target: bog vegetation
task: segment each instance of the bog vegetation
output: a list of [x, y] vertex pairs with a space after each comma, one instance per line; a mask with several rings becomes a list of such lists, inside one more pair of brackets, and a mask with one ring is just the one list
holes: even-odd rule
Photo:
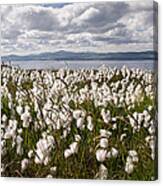
[[2, 166], [1, 171], [2, 176], [35, 177], [103, 179], [155, 180], [155, 169], [157, 157], [156, 148], [157, 121], [156, 120], [156, 82], [154, 72], [137, 69], [129, 69], [125, 67], [120, 69], [112, 68], [107, 68], [103, 66], [95, 70], [78, 69], [80, 70], [61, 69], [57, 70], [24, 70], [16, 68], [2, 67], [1, 74], [1, 151]]

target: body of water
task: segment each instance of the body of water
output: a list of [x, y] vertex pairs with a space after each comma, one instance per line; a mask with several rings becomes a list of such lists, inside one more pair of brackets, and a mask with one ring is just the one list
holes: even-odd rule
[[155, 67], [155, 61], [151, 60], [132, 60], [126, 61], [128, 60], [123, 61], [119, 60], [115, 60], [111, 61], [112, 60], [106, 61], [98, 61], [92, 60], [88, 61], [82, 60], [84, 61], [12, 61], [10, 64], [13, 66], [19, 67], [25, 69], [57, 69], [62, 68], [79, 69], [84, 68], [89, 69], [94, 68], [92, 69], [96, 69], [103, 65], [107, 66], [108, 67], [115, 67], [120, 68], [125, 65], [126, 66], [129, 68], [138, 68], [147, 70], [151, 70], [153, 71]]

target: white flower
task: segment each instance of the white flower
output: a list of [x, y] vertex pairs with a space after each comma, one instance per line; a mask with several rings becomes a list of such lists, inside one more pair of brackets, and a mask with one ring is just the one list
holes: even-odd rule
[[8, 121], [7, 120], [7, 116], [4, 114], [3, 113], [1, 120], [4, 122]]
[[29, 111], [28, 112], [30, 111], [30, 106], [28, 105], [25, 106], [25, 111]]
[[28, 157], [31, 158], [33, 155], [33, 150], [30, 150], [28, 153]]
[[9, 109], [12, 109], [12, 102], [9, 101], [8, 104]]
[[150, 139], [149, 144], [149, 145], [152, 151], [153, 150], [155, 149], [155, 140], [154, 139]]
[[112, 155], [111, 151], [108, 151], [106, 156], [107, 158], [111, 158], [112, 156]]
[[20, 138], [22, 137], [18, 135], [16, 138], [16, 140], [17, 146], [16, 151], [18, 155], [22, 155], [23, 151], [23, 150], [21, 146], [22, 142], [23, 142], [23, 138]]
[[70, 156], [72, 155], [72, 151], [70, 149], [66, 149], [64, 152], [64, 156], [66, 159]]
[[41, 164], [42, 162], [42, 160], [41, 162], [38, 156], [37, 157], [36, 155], [34, 160], [36, 164]]
[[50, 151], [51, 153], [52, 148], [54, 148], [54, 140], [52, 136], [47, 136], [47, 139], [44, 138], [39, 140], [36, 145], [37, 149], [36, 150], [35, 162], [36, 164], [40, 164], [44, 163], [42, 164], [47, 165], [49, 161], [50, 158], [49, 157]]
[[6, 144], [6, 140], [2, 140], [1, 138], [1, 150]]
[[108, 138], [113, 134], [111, 132], [104, 129], [100, 129], [100, 137], [104, 137]]
[[112, 121], [115, 122], [117, 121], [117, 118], [116, 117], [112, 117]]
[[25, 160], [24, 158], [21, 162], [21, 170], [24, 171], [27, 167], [29, 163], [29, 160], [25, 158]]
[[155, 152], [152, 151], [151, 156], [152, 160], [155, 160]]
[[68, 131], [67, 130], [63, 130], [63, 134], [61, 138], [66, 138], [68, 134]]
[[44, 159], [44, 155], [40, 149], [38, 149], [36, 150], [35, 163], [38, 164], [42, 164]]
[[155, 132], [155, 126], [151, 125], [148, 129], [149, 134], [154, 134]]
[[74, 143], [70, 144], [70, 146], [69, 146], [72, 153], [73, 154], [78, 152], [78, 143], [76, 142], [72, 142]]
[[132, 127], [134, 127], [136, 123], [134, 119], [131, 117], [129, 117], [129, 120]]
[[107, 153], [107, 151], [103, 149], [98, 149], [96, 152], [96, 157], [97, 161], [101, 162], [105, 161]]
[[144, 116], [148, 116], [148, 111], [146, 110], [144, 110], [143, 113]]
[[129, 175], [130, 174], [132, 173], [134, 169], [134, 165], [131, 163], [126, 163], [125, 169], [125, 173], [126, 171]]
[[20, 129], [17, 130], [19, 134], [22, 134], [23, 131], [21, 127]]
[[19, 115], [21, 115], [23, 111], [23, 107], [19, 105], [19, 106], [16, 107], [16, 110]]
[[106, 138], [101, 138], [100, 141], [100, 147], [105, 148], [109, 147], [108, 146], [108, 139]]
[[81, 136], [77, 134], [75, 136], [75, 141], [78, 142], [81, 140]]
[[118, 150], [113, 147], [111, 149], [111, 153], [113, 157], [117, 157], [118, 153]]
[[115, 130], [117, 129], [117, 124], [115, 122], [112, 126], [112, 129]]
[[120, 136], [120, 141], [124, 141], [123, 140], [127, 135], [128, 134], [124, 133]]
[[43, 165], [47, 165], [48, 164], [50, 159], [49, 156], [46, 156], [44, 159], [43, 163], [45, 164]]
[[48, 178], [52, 178], [54, 177], [50, 174], [49, 174], [45, 177]]
[[93, 123], [92, 122], [92, 117], [90, 116], [88, 116], [87, 119], [88, 124], [87, 125], [88, 130], [92, 131], [94, 127]]
[[17, 145], [16, 152], [18, 155], [22, 155], [23, 153], [23, 147], [22, 149], [21, 145]]
[[147, 136], [145, 139], [146, 142], [149, 143], [151, 139], [151, 136]]
[[135, 150], [131, 150], [128, 152], [131, 157], [137, 156], [137, 152]]
[[93, 90], [97, 90], [98, 84], [95, 82], [91, 82], [92, 91]]
[[30, 111], [26, 111], [21, 115], [21, 119], [23, 122], [23, 126], [24, 128], [28, 128], [30, 123], [32, 120], [31, 116], [29, 112]]
[[73, 112], [73, 116], [75, 119], [79, 119], [80, 117], [84, 118], [85, 116], [85, 115], [84, 111], [80, 110], [76, 110], [74, 111]]
[[104, 121], [104, 123], [108, 124], [111, 119], [111, 115], [109, 110], [106, 111], [106, 113], [104, 109], [101, 110], [101, 115]]
[[41, 134], [42, 138], [44, 138], [44, 140], [47, 136], [47, 132], [45, 131]]
[[127, 156], [127, 160], [126, 158], [127, 163], [131, 163], [129, 164], [133, 163], [133, 158], [131, 156]]
[[140, 159], [136, 156], [134, 156], [133, 158], [132, 156], [132, 161], [137, 163], [139, 160]]
[[148, 110], [151, 111], [152, 111], [153, 107], [150, 105], [149, 107], [148, 105]]
[[54, 137], [52, 135], [48, 135], [47, 138], [47, 143], [50, 144], [54, 144]]
[[99, 178], [102, 179], [107, 179], [108, 175], [108, 170], [102, 163], [99, 168]]
[[84, 121], [84, 119], [82, 118], [78, 118], [76, 123], [77, 127], [78, 128], [82, 128]]
[[131, 150], [128, 152], [129, 156], [127, 156], [125, 170], [128, 174], [131, 174], [132, 173], [134, 169], [135, 163], [138, 163], [139, 160], [137, 152], [135, 150]]
[[4, 138], [7, 139], [13, 138], [13, 140], [16, 136], [17, 122], [16, 120], [9, 120], [9, 124], [6, 129], [5, 131]]
[[53, 167], [51, 167], [50, 170], [52, 173], [55, 173], [57, 169], [57, 167], [55, 166]]

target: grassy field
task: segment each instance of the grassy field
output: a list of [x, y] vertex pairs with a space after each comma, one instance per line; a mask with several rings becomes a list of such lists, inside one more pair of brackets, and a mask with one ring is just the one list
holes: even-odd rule
[[156, 85], [155, 75], [151, 72], [138, 69], [129, 69], [124, 67], [119, 70], [104, 67], [104, 66], [96, 70], [77, 70], [61, 69], [52, 71], [46, 70], [23, 70], [15, 68], [2, 67], [1, 78], [1, 155], [2, 166], [1, 171], [2, 176], [11, 177], [37, 177], [60, 178], [103, 179], [153, 180], [157, 178], [157, 120]]

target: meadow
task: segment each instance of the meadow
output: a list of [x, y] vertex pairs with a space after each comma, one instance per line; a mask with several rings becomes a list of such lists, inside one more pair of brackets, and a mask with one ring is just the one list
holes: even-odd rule
[[1, 73], [1, 163], [1, 175], [7, 177], [36, 177], [59, 178], [102, 179], [145, 180], [153, 180], [157, 178], [157, 99], [156, 85], [157, 81], [154, 72], [137, 68], [129, 69], [125, 66], [120, 69], [102, 66], [97, 69], [79, 69], [73, 70], [69, 69], [47, 70], [26, 70], [4, 66], [2, 66]]

